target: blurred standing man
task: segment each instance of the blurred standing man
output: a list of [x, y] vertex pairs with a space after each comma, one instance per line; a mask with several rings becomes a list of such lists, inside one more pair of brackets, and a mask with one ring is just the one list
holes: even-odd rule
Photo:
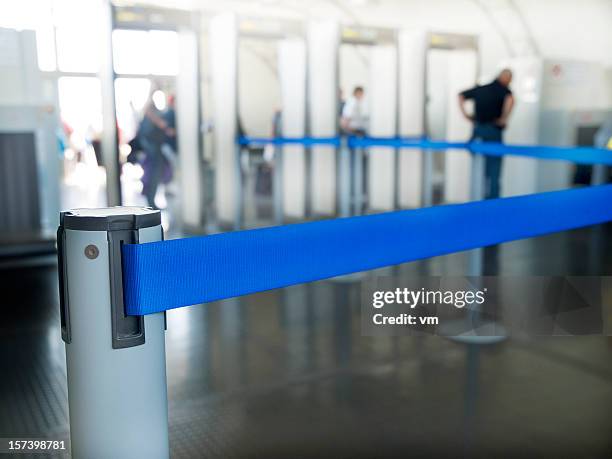
[[367, 131], [368, 123], [368, 116], [366, 104], [364, 98], [364, 89], [360, 86], [356, 86], [353, 91], [353, 96], [347, 100], [342, 109], [341, 127], [344, 132], [352, 135], [365, 136]]
[[167, 106], [166, 110], [162, 113], [161, 117], [166, 124], [165, 133], [166, 135], [165, 142], [173, 151], [174, 155], [176, 155], [178, 151], [177, 147], [176, 126], [175, 101], [175, 94], [170, 94], [167, 99]]
[[[356, 86], [351, 97], [344, 103], [341, 110], [340, 126], [342, 134], [363, 137], [367, 135], [368, 125], [369, 118], [366, 103], [364, 99], [364, 88], [361, 86]], [[357, 154], [357, 149], [351, 148], [349, 156], [350, 160], [350, 189], [355, 189], [355, 167], [359, 163], [363, 172], [368, 170], [368, 156], [363, 154]], [[362, 183], [358, 184], [361, 195], [367, 187], [367, 172], [362, 174]]]
[[[512, 71], [504, 68], [493, 82], [483, 86], [477, 86], [459, 94], [459, 106], [462, 113], [467, 119], [473, 122], [473, 128], [472, 141], [494, 142], [501, 143], [503, 130], [506, 126], [514, 104], [514, 98], [509, 88], [512, 78]], [[485, 199], [498, 198], [500, 194], [500, 179], [502, 163], [502, 157], [486, 156], [485, 161], [485, 174], [486, 178], [485, 193]], [[469, 115], [466, 110], [465, 105], [467, 100], [474, 100], [474, 115]]]
[[143, 185], [143, 193], [147, 200], [148, 206], [156, 209], [155, 198], [160, 181], [166, 183], [171, 179], [171, 169], [162, 149], [163, 145], [169, 145], [169, 139], [175, 139], [176, 132], [174, 126], [169, 126], [168, 121], [174, 122], [173, 110], [171, 115], [167, 114], [168, 120], [164, 119], [164, 114], [154, 105], [152, 94], [145, 106], [144, 113], [137, 135], [139, 143], [145, 155], [142, 165], [144, 172], [142, 179]]

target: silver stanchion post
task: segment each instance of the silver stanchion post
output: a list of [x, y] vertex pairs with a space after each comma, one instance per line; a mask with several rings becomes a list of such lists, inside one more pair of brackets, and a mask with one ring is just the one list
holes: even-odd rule
[[350, 155], [351, 153], [349, 149], [347, 137], [341, 137], [340, 154], [340, 174], [339, 172], [340, 180], [340, 184], [339, 188], [340, 192], [340, 198], [339, 202], [340, 206], [340, 217], [346, 217], [350, 216], [351, 197], [350, 174], [350, 164], [351, 160]]
[[423, 170], [422, 191], [422, 207], [429, 207], [433, 205], [433, 152], [427, 148], [422, 150], [423, 159], [422, 166]]
[[305, 171], [306, 175], [305, 182], [305, 217], [308, 218], [312, 216], [312, 147], [306, 146], [304, 147], [305, 163]]
[[592, 166], [591, 186], [601, 185], [606, 182], [606, 178], [607, 166], [603, 164], [596, 164]]
[[353, 157], [354, 165], [353, 190], [353, 195], [354, 207], [353, 211], [354, 215], [361, 215], [363, 211], [364, 194], [363, 191], [363, 171], [364, 151], [363, 147], [358, 147], [353, 149], [354, 159]]
[[[468, 309], [467, 320], [473, 330], [465, 336], [454, 337], [454, 339], [468, 344], [491, 344], [505, 339], [507, 335], [504, 326], [494, 321], [490, 321], [483, 317], [483, 313], [480, 306], [476, 305]], [[485, 198], [485, 156], [477, 153], [472, 153], [471, 170], [470, 197], [472, 201], [479, 201]], [[470, 251], [468, 255], [468, 262], [467, 277], [476, 278], [475, 282], [480, 283], [479, 277], [483, 275], [484, 255], [484, 248], [478, 248]], [[469, 357], [469, 355], [467, 360], [477, 358], [477, 353]], [[475, 347], [467, 352], [472, 353], [476, 352]]]
[[273, 190], [274, 212], [275, 225], [282, 225], [284, 222], [283, 199], [283, 147], [280, 145], [276, 145], [274, 151], [274, 175]]
[[82, 209], [63, 212], [58, 233], [58, 255], [60, 279], [61, 336], [65, 340], [72, 457], [79, 458], [169, 458], [167, 390], [165, 359], [165, 315], [161, 313], [144, 316], [126, 316], [124, 307], [121, 250], [122, 244], [151, 242], [162, 240], [162, 231], [159, 211], [134, 206], [100, 209]]
[[[440, 325], [439, 330], [440, 334], [454, 341], [466, 344], [471, 346], [497, 343], [505, 339], [507, 335], [504, 326], [492, 320], [488, 320], [483, 314], [482, 307], [476, 303], [466, 308], [464, 318], [449, 321]], [[484, 196], [485, 181], [484, 172], [484, 156], [476, 153], [472, 153], [471, 179], [470, 194], [473, 201], [483, 200]], [[471, 250], [468, 254], [468, 264], [466, 276], [472, 278], [473, 286], [482, 286], [480, 277], [483, 271], [483, 248]], [[467, 366], [469, 372], [473, 375], [473, 369], [477, 367], [478, 352], [476, 347], [468, 347], [468, 359]], [[469, 384], [473, 385], [473, 381]]]
[[[479, 201], [484, 199], [485, 178], [484, 175], [484, 163], [485, 159], [483, 155], [475, 153], [471, 154], [471, 169], [470, 192], [471, 201]], [[468, 276], [481, 276], [483, 267], [483, 249], [479, 248], [470, 251], [468, 265]]]
[[235, 197], [234, 222], [234, 230], [239, 230], [243, 227], [244, 207], [244, 194], [243, 183], [242, 160], [242, 146], [238, 143], [236, 147], [235, 170]]

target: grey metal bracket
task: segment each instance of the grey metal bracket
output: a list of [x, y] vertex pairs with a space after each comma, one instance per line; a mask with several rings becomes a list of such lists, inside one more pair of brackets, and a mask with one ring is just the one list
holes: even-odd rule
[[111, 305], [112, 345], [113, 349], [121, 349], [140, 345], [145, 343], [145, 333], [144, 320], [143, 316], [128, 316], [125, 311], [121, 249], [123, 244], [134, 244], [138, 243], [138, 230], [120, 230], [107, 232], [109, 247], [109, 270]]
[[65, 233], [63, 225], [60, 225], [57, 231], [57, 245], [58, 265], [59, 287], [60, 316], [61, 326], [61, 335], [64, 342], [69, 344], [71, 341], [71, 335], [70, 322], [68, 290], [66, 275], [65, 244]]
[[[106, 231], [108, 244], [111, 328], [112, 332], [111, 341], [113, 349], [121, 349], [145, 344], [144, 316], [128, 316], [125, 310], [122, 257], [121, 252], [123, 244], [137, 244], [139, 240], [139, 229], [160, 225], [160, 212], [145, 208], [126, 208], [88, 209], [79, 209], [60, 213], [60, 224], [57, 233], [60, 313], [62, 339], [67, 343], [71, 343], [70, 303], [67, 271], [66, 230], [87, 231]], [[86, 248], [85, 256], [92, 258], [98, 257], [99, 247], [92, 246]], [[92, 251], [89, 255], [87, 249]], [[166, 318], [164, 313], [164, 323]]]

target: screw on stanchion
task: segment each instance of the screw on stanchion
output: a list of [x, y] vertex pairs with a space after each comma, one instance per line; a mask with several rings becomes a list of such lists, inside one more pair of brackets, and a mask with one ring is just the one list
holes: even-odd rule
[[99, 250], [96, 245], [90, 244], [88, 245], [87, 245], [84, 251], [85, 255], [88, 259], [95, 259], [99, 256]]

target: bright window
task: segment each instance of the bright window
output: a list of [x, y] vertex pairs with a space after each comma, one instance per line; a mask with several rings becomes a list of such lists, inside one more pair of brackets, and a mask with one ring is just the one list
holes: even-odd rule
[[112, 35], [113, 39], [113, 53], [114, 69], [117, 74], [149, 74], [150, 64], [153, 58], [149, 51], [148, 32], [144, 31], [126, 30], [114, 30]]
[[39, 69], [43, 71], [56, 71], [56, 55], [54, 29], [53, 26], [50, 24], [37, 28], [36, 32], [37, 56]]
[[34, 30], [44, 23], [50, 21], [51, 15], [51, 0], [29, 0], [9, 1], [5, 0], [0, 2], [0, 28], [9, 28], [19, 30]]
[[63, 25], [58, 27], [56, 31], [58, 62], [59, 70], [66, 72], [73, 72], [94, 73], [98, 71], [100, 66], [101, 47], [100, 36], [94, 28], [93, 30], [82, 25], [74, 26], [65, 26]]
[[176, 75], [178, 71], [178, 36], [176, 32], [155, 30], [148, 31], [128, 30], [113, 30], [113, 51], [114, 69], [117, 74], [154, 75]]
[[54, 2], [53, 9], [53, 21], [56, 26], [56, 46], [59, 71], [70, 72], [94, 73], [99, 71], [103, 49], [102, 42], [104, 22], [101, 18], [101, 2], [96, 2], [77, 0], [63, 0]]
[[156, 75], [177, 75], [179, 63], [178, 60], [178, 36], [176, 32], [172, 31], [157, 31], [153, 30], [149, 32], [149, 39], [153, 58], [151, 61], [151, 69], [150, 73]]
[[142, 78], [117, 78], [115, 82], [116, 113], [119, 127], [121, 132], [122, 141], [127, 142], [136, 135], [143, 109], [148, 99], [151, 89], [151, 84], [150, 80]]
[[85, 137], [94, 132], [101, 132], [102, 126], [101, 85], [99, 79], [95, 77], [61, 77], [58, 81], [58, 90], [60, 110], [62, 119], [76, 132]]

